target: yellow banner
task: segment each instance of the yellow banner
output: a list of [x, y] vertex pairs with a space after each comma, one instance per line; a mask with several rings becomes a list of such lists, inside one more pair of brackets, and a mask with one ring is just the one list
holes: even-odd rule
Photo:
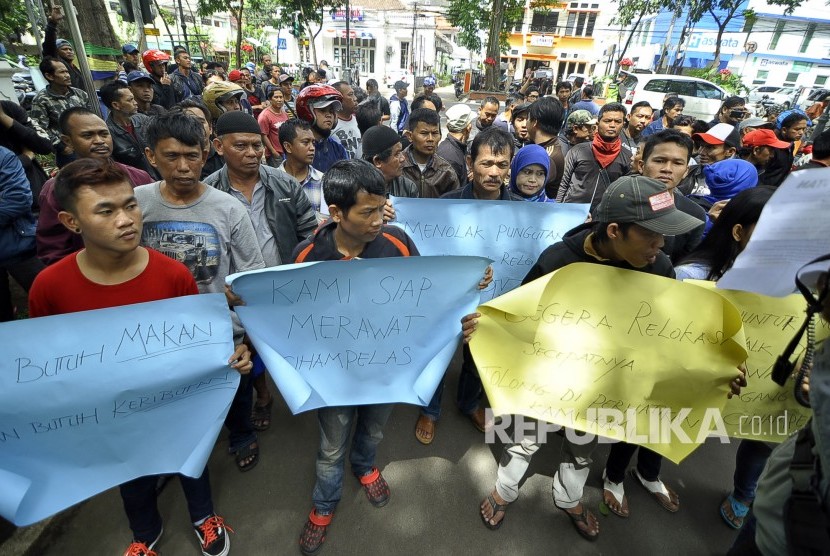
[[[729, 436], [775, 442], [781, 442], [806, 424], [811, 415], [811, 410], [800, 405], [793, 398], [794, 381], [790, 379], [784, 387], [772, 382], [771, 375], [774, 363], [802, 324], [806, 314], [806, 300], [798, 294], [780, 298], [739, 291], [715, 289], [713, 282], [687, 281], [687, 283], [698, 285], [715, 291], [733, 304], [740, 312], [744, 330], [748, 355], [746, 363], [748, 386], [738, 395], [727, 402], [723, 415], [724, 422]], [[823, 319], [816, 317], [816, 341], [821, 341], [830, 336], [830, 328]], [[806, 345], [806, 334], [797, 350], [802, 352]]]
[[737, 367], [747, 358], [739, 311], [717, 293], [671, 279], [595, 264], [577, 263], [543, 277], [478, 307], [482, 316], [470, 346], [495, 414], [519, 414], [605, 437], [644, 445], [678, 463], [687, 456], [712, 432], [726, 434], [718, 418], [727, 401], [729, 382], [739, 374]]

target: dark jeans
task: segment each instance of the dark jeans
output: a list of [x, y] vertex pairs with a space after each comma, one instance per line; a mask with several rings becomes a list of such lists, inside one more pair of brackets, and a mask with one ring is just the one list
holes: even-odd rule
[[606, 468], [607, 478], [614, 483], [618, 483], [622, 482], [625, 476], [625, 472], [634, 453], [639, 448], [637, 467], [638, 471], [646, 481], [656, 481], [659, 477], [662, 460], [662, 456], [644, 447], [638, 445], [619, 442], [612, 445], [606, 464]]
[[352, 472], [358, 478], [370, 473], [375, 466], [375, 459], [377, 448], [383, 437], [383, 429], [394, 407], [394, 403], [356, 406], [328, 407], [318, 409], [318, 419], [320, 430], [320, 443], [316, 463], [316, 482], [312, 495], [312, 499], [316, 514], [332, 514], [342, 496], [342, 488], [345, 465], [345, 454], [354, 423], [354, 430], [349, 458]]
[[[138, 478], [120, 485], [120, 491], [125, 510], [135, 541], [143, 542], [149, 545], [157, 538], [162, 529], [162, 519], [158, 509], [157, 500], [157, 491], [158, 475], [152, 475]], [[191, 522], [198, 522], [214, 513], [208, 471], [206, 467], [201, 476], [195, 479], [182, 475], [178, 475], [187, 504]]]
[[742, 439], [736, 453], [736, 462], [733, 480], [734, 485], [733, 496], [744, 502], [750, 503], [754, 500], [757, 484], [772, 450], [772, 446], [756, 440]]
[[8, 263], [0, 267], [0, 322], [12, 321], [15, 317], [14, 312], [14, 305], [12, 300], [10, 288], [9, 275], [27, 292], [28, 292], [36, 276], [45, 266], [33, 253], [32, 256], [23, 259], [18, 262]]
[[[482, 393], [482, 384], [468, 345], [464, 343], [462, 364], [457, 391], [456, 403], [460, 411], [467, 415], [472, 414], [478, 408]], [[422, 414], [436, 421], [440, 417], [442, 396], [444, 388], [444, 378], [442, 378], [429, 404], [421, 409]]]
[[755, 540], [756, 528], [757, 522], [751, 509], [745, 519], [743, 525], [738, 534], [733, 544], [727, 553], [727, 556], [763, 556], [756, 544]]
[[225, 424], [229, 432], [229, 451], [234, 452], [258, 440], [250, 419], [253, 400], [253, 381], [252, 374], [241, 375], [239, 385], [225, 420]]

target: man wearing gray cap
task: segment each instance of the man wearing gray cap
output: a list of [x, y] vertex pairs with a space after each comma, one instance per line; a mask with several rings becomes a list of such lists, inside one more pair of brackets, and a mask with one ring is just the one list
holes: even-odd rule
[[751, 117], [741, 121], [737, 126], [741, 137], [752, 131], [759, 129], [774, 129], [775, 123], [759, 117]]
[[459, 183], [466, 183], [468, 174], [466, 163], [467, 145], [473, 122], [473, 114], [469, 106], [465, 104], [457, 104], [446, 110], [447, 122], [447, 136], [437, 147], [436, 154], [448, 161], [457, 174]]
[[57, 39], [57, 26], [65, 17], [60, 6], [53, 6], [48, 18], [44, 36], [43, 49], [43, 57], [51, 56], [60, 60], [66, 67], [70, 74], [71, 82], [72, 87], [86, 91], [84, 82], [79, 68], [74, 65], [75, 53], [71, 44], [66, 39]]
[[[545, 249], [524, 280], [525, 284], [574, 262], [599, 264], [672, 278], [676, 275], [669, 259], [661, 250], [665, 236], [685, 233], [700, 225], [701, 221], [686, 214], [676, 208], [673, 195], [662, 182], [640, 176], [625, 176], [611, 183], [597, 208], [595, 221], [583, 224], [566, 233], [561, 241]], [[567, 514], [579, 534], [591, 542], [599, 536], [599, 525], [596, 517], [581, 500], [590, 469], [591, 456], [598, 444], [595, 437], [590, 443], [576, 444], [566, 439], [563, 444], [564, 459], [554, 476], [553, 493], [555, 506]], [[499, 466], [495, 488], [480, 505], [480, 513], [485, 526], [491, 529], [499, 529], [509, 505], [517, 499], [519, 486], [533, 455], [543, 445], [528, 438], [518, 443], [505, 445]], [[641, 451], [636, 470], [649, 486], [659, 483], [660, 457], [652, 452]], [[613, 510], [620, 515], [628, 514], [626, 497]], [[605, 491], [610, 488], [606, 480]]]

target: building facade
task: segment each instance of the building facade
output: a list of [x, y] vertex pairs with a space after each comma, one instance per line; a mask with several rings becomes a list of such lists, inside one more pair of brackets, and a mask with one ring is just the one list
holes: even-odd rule
[[539, 2], [527, 1], [523, 17], [511, 30], [509, 51], [501, 60], [514, 65], [516, 77], [541, 68], [551, 68], [556, 82], [574, 73], [592, 76], [605, 73], [605, 68], [601, 66], [598, 54], [604, 50], [603, 36], [608, 27], [611, 14], [609, 0], [596, 0], [554, 3], [539, 8]]
[[[720, 69], [726, 68], [740, 75], [745, 85], [749, 87], [764, 85], [813, 87], [826, 85], [830, 76], [830, 9], [823, 0], [807, 0], [790, 15], [784, 15], [784, 7], [769, 5], [763, 0], [747, 0], [740, 7], [738, 13], [726, 27], [721, 39]], [[680, 39], [685, 23], [682, 18], [674, 18], [672, 13], [667, 11], [643, 20], [634, 35], [626, 56], [634, 61], [637, 69], [656, 70], [664, 45], [666, 49], [667, 68], [675, 66], [680, 70], [706, 67], [713, 61], [718, 27], [711, 15], [707, 14], [687, 32], [688, 39], [682, 44]], [[754, 18], [747, 20], [743, 15], [743, 10], [754, 10]], [[622, 43], [628, 34], [620, 34], [617, 39]]]

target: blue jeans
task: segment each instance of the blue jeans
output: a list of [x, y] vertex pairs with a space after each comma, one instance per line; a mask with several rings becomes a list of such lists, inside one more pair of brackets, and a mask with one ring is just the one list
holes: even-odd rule
[[[162, 531], [162, 519], [158, 509], [157, 501], [158, 495], [157, 491], [158, 475], [151, 475], [137, 478], [120, 485], [120, 491], [125, 511], [134, 540], [148, 544], [152, 543]], [[191, 522], [197, 522], [214, 513], [208, 471], [206, 467], [201, 476], [195, 479], [182, 475], [178, 475], [187, 504]]]
[[257, 437], [250, 418], [253, 400], [253, 382], [252, 373], [241, 375], [239, 385], [225, 420], [225, 424], [229, 432], [229, 451], [234, 452], [256, 441]]
[[342, 487], [345, 463], [345, 453], [353, 423], [357, 419], [349, 458], [353, 474], [358, 478], [370, 473], [374, 467], [377, 447], [383, 437], [383, 429], [393, 409], [393, 404], [368, 405], [320, 408], [317, 414], [320, 427], [320, 445], [316, 462], [316, 483], [311, 497], [317, 514], [331, 514], [342, 497]]
[[[480, 378], [468, 345], [464, 344], [462, 353], [463, 357], [456, 398], [456, 403], [460, 411], [466, 415], [472, 414], [478, 409], [483, 390]], [[433, 420], [439, 420], [441, 409], [441, 401], [444, 388], [444, 378], [442, 378], [429, 404], [421, 409], [422, 414]]]
[[771, 446], [763, 442], [746, 439], [742, 439], [736, 453], [736, 464], [733, 479], [734, 489], [732, 495], [742, 501], [751, 503], [754, 499], [757, 484], [772, 450]]

